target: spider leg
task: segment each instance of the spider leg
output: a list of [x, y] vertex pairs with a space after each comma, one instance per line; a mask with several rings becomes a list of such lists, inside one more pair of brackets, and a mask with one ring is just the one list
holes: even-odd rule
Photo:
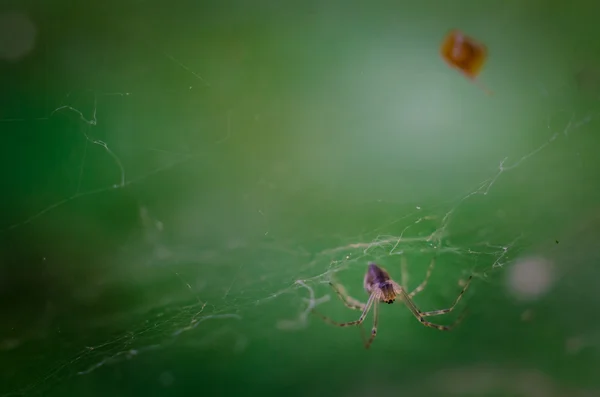
[[371, 332], [371, 334], [368, 340], [366, 338], [364, 334], [364, 330], [362, 326], [360, 327], [361, 329], [361, 336], [366, 349], [370, 349], [369, 348], [376, 336], [377, 332], [378, 321], [379, 313], [379, 300], [377, 300], [372, 304], [374, 305], [373, 310], [373, 324]]
[[421, 312], [421, 316], [425, 317], [430, 316], [434, 316], [444, 314], [451, 312], [454, 308], [459, 302], [464, 294], [467, 290], [471, 282], [472, 278], [472, 276], [471, 275], [468, 279], [466, 284], [460, 293], [455, 300], [451, 307], [444, 309], [437, 310], [425, 312]]
[[402, 287], [406, 290], [408, 290], [407, 284], [408, 282], [409, 275], [408, 275], [406, 258], [403, 255], [401, 258], [401, 283]]
[[311, 310], [325, 321], [329, 323], [340, 327], [344, 327], [362, 324], [372, 306], [375, 301], [376, 294], [371, 294], [358, 320], [342, 323], [337, 322], [322, 314], [315, 309]]
[[355, 310], [365, 310], [365, 304], [350, 296], [347, 293], [342, 285], [338, 285], [331, 282], [329, 282], [330, 285], [336, 293], [337, 295], [348, 308]]
[[446, 309], [437, 310], [424, 312], [419, 309], [406, 291], [397, 285], [398, 293], [402, 298], [403, 301], [412, 313], [423, 325], [440, 330], [446, 331], [450, 330], [460, 323], [466, 314], [465, 312], [450, 326], [439, 325], [425, 320], [425, 317], [445, 314], [451, 312], [461, 299], [468, 288], [472, 279], [472, 276], [470, 276], [465, 286], [455, 300], [452, 306]]
[[435, 260], [436, 258], [434, 257], [431, 262], [429, 266], [424, 280], [423, 280], [419, 286], [418, 286], [411, 292], [407, 295], [412, 298], [417, 294], [423, 290], [426, 286], [435, 265]]

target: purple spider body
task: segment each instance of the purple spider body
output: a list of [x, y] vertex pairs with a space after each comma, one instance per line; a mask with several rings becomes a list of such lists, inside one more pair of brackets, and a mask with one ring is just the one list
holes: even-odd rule
[[380, 301], [386, 303], [390, 304], [395, 301], [397, 294], [394, 289], [394, 285], [387, 271], [380, 267], [374, 263], [369, 263], [367, 272], [366, 272], [364, 280], [364, 289], [371, 295], [376, 289], [379, 295]]

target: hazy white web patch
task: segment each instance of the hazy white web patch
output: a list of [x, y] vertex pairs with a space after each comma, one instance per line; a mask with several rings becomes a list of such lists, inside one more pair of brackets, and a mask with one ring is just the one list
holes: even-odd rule
[[554, 272], [553, 267], [550, 261], [542, 257], [529, 257], [527, 258], [521, 258], [514, 263], [508, 270], [507, 281], [507, 287], [510, 293], [523, 300], [530, 300], [539, 299], [548, 292], [552, 285], [554, 280]]
[[0, 12], [0, 60], [17, 61], [33, 51], [36, 43], [37, 29], [35, 25], [28, 15], [14, 10], [9, 12]]
[[280, 320], [277, 324], [277, 328], [284, 330], [296, 330], [306, 328], [308, 324], [308, 318], [314, 308], [315, 308], [320, 304], [330, 300], [330, 295], [325, 295], [317, 299], [315, 296], [314, 290], [303, 281], [299, 279], [296, 283], [309, 291], [309, 299], [304, 298], [304, 301], [308, 304], [305, 310], [301, 312], [295, 320]]

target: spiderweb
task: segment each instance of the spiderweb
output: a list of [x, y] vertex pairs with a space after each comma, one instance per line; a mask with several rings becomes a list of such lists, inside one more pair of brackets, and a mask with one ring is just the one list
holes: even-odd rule
[[[162, 72], [166, 82], [145, 89], [141, 84], [110, 80], [109, 87], [135, 87], [122, 90], [80, 89], [62, 90], [47, 88], [47, 96], [28, 106], [40, 110], [39, 117], [23, 116], [17, 107], [2, 115], [1, 127], [11, 139], [4, 147], [5, 169], [24, 171], [6, 176], [18, 192], [6, 198], [5, 207], [15, 210], [3, 215], [1, 228], [6, 248], [35, 236], [43, 246], [6, 255], [8, 280], [20, 259], [35, 261], [34, 270], [52, 267], [80, 278], [65, 277], [64, 286], [77, 302], [67, 314], [55, 302], [38, 309], [42, 319], [21, 322], [13, 317], [0, 342], [0, 350], [17, 364], [3, 376], [1, 395], [42, 394], [61, 382], [173, 348], [216, 349], [242, 355], [251, 343], [282, 333], [309, 329], [312, 309], [335, 298], [325, 284], [334, 276], [354, 284], [353, 292], [368, 260], [383, 263], [389, 268], [407, 257], [409, 282], [416, 282], [431, 257], [437, 256], [446, 275], [455, 279], [439, 285], [438, 294], [451, 296], [459, 283], [472, 274], [484, 283], [505, 283], [489, 276], [514, 263], [506, 288], [524, 300], [544, 295], [552, 286], [551, 266], [545, 258], [525, 256], [533, 245], [562, 239], [552, 227], [565, 217], [545, 211], [533, 212], [543, 194], [535, 195], [539, 175], [546, 175], [545, 185], [563, 181], [579, 169], [592, 168], [589, 136], [597, 126], [598, 98], [582, 99], [581, 88], [568, 72], [556, 85], [543, 78], [515, 91], [542, 110], [517, 112], [518, 122], [535, 133], [507, 133], [508, 138], [481, 155], [470, 155], [467, 146], [487, 131], [480, 129], [490, 108], [475, 106], [484, 116], [462, 111], [464, 135], [432, 136], [430, 140], [414, 139], [412, 149], [401, 148], [412, 132], [399, 132], [425, 123], [424, 129], [440, 129], [447, 123], [429, 119], [435, 111], [451, 105], [429, 87], [393, 102], [394, 89], [382, 89], [390, 80], [382, 79], [364, 94], [382, 92], [390, 98], [375, 111], [348, 115], [349, 123], [373, 131], [369, 137], [337, 132], [328, 138], [327, 131], [340, 131], [319, 108], [321, 102], [299, 111], [294, 96], [272, 101], [241, 98], [232, 106], [210, 106], [207, 102], [220, 100], [216, 87], [227, 91], [224, 74], [242, 75], [241, 68], [224, 72], [207, 66], [213, 77], [209, 79], [174, 53], [151, 53], [157, 67], [146, 75]], [[253, 132], [276, 129], [277, 119], [291, 108], [297, 112], [286, 121], [290, 132], [307, 138], [289, 138], [285, 149], [271, 149], [286, 141], [273, 135], [254, 139]], [[393, 75], [384, 65], [373, 66], [366, 61], [344, 71], [349, 74], [320, 88], [338, 88], [362, 73]], [[404, 120], [388, 115], [394, 134], [389, 134], [384, 126], [368, 127], [373, 119], [408, 105]], [[47, 350], [47, 339], [60, 351], [26, 363], [15, 359], [22, 351]], [[496, 131], [515, 127], [506, 120], [517, 111], [504, 101]], [[520, 205], [508, 206], [503, 199], [529, 184], [531, 188]], [[461, 92], [472, 101], [480, 93], [460, 79]], [[465, 140], [452, 154], [442, 147], [456, 138]], [[415, 163], [409, 152], [427, 153], [432, 145], [432, 155]], [[51, 247], [49, 235], [72, 241]], [[172, 375], [164, 372], [159, 381], [165, 386], [174, 381]], [[123, 301], [112, 289], [133, 291]], [[308, 115], [315, 116], [312, 123], [294, 123]], [[11, 380], [21, 370], [33, 376]], [[84, 328], [76, 326], [76, 316], [86, 319]], [[378, 159], [399, 152], [393, 161]], [[29, 145], [20, 140], [30, 130]], [[70, 265], [58, 263], [73, 254]], [[200, 106], [206, 106], [200, 117], [194, 116]], [[349, 100], [338, 108], [357, 106]], [[168, 106], [147, 98], [161, 98]], [[456, 172], [456, 181], [444, 180]], [[561, 197], [546, 198], [560, 204]], [[39, 68], [48, 74], [49, 64]], [[360, 154], [368, 160], [352, 160]]]

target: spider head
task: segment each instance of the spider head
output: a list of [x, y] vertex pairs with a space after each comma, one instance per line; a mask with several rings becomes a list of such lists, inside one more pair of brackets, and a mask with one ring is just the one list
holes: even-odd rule
[[396, 296], [393, 286], [391, 283], [386, 281], [387, 282], [381, 283], [380, 282], [379, 288], [381, 295], [381, 300], [385, 303], [391, 304], [394, 303]]

